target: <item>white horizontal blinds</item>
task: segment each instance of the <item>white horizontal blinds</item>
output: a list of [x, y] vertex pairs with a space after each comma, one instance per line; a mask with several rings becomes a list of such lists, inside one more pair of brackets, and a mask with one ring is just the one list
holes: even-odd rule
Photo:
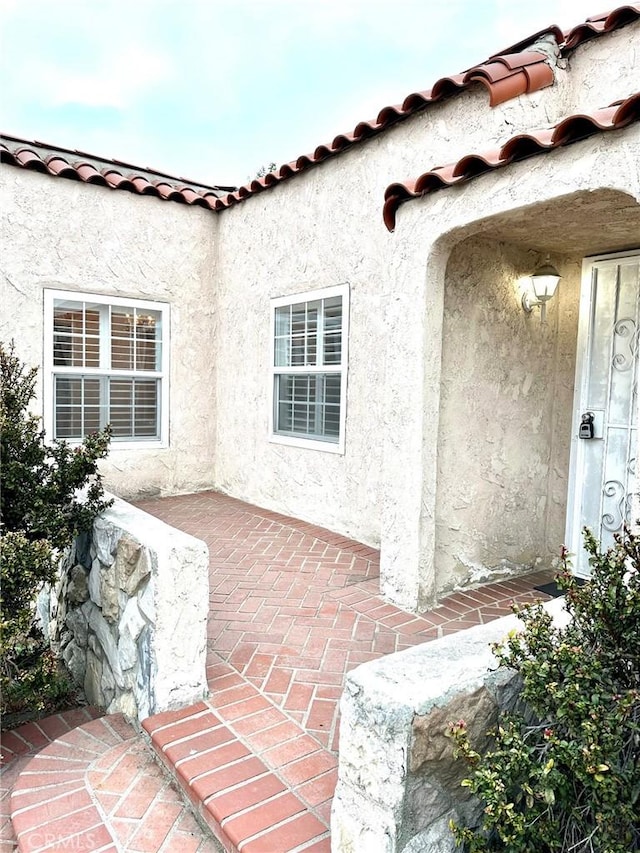
[[53, 309], [54, 437], [77, 440], [108, 424], [112, 427], [114, 441], [145, 439], [159, 440], [161, 431], [162, 357], [163, 311], [129, 305], [55, 299]]
[[342, 378], [340, 374], [326, 374], [324, 377], [324, 404], [322, 409], [323, 421], [323, 434], [337, 440], [339, 436], [340, 420], [340, 412], [341, 386]]
[[275, 309], [274, 365], [276, 369], [274, 377], [274, 397], [275, 429], [277, 433], [338, 442], [340, 428], [342, 315], [342, 295], [328, 298], [286, 305]]
[[321, 301], [316, 301], [285, 306], [276, 309], [275, 358], [275, 366], [316, 366], [318, 355], [318, 326]]
[[110, 378], [109, 383], [109, 419], [113, 432], [114, 438], [154, 438], [158, 437], [158, 404], [159, 400], [157, 380], [121, 379]]
[[54, 308], [54, 365], [76, 367], [100, 367], [100, 306], [83, 303], [58, 301]]
[[127, 308], [119, 308], [111, 307], [111, 369], [118, 369], [138, 371], [146, 370], [155, 371], [159, 369], [161, 353], [160, 341], [161, 321], [160, 312]]
[[323, 325], [323, 357], [325, 365], [334, 364], [341, 364], [342, 326], [342, 297], [335, 297], [333, 298], [324, 300]]
[[84, 436], [91, 432], [99, 430], [101, 426], [105, 421], [104, 407], [101, 403], [101, 380], [84, 377], [65, 376], [56, 376], [54, 389], [55, 421], [55, 434], [56, 438], [71, 439]]
[[278, 431], [312, 437], [320, 437], [330, 440], [335, 440], [339, 438], [341, 374], [278, 374], [276, 378], [276, 399]]

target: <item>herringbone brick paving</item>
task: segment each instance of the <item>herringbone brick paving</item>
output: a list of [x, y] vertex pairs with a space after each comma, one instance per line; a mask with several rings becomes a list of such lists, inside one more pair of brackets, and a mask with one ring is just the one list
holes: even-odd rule
[[[374, 549], [324, 529], [212, 492], [140, 502], [137, 506], [208, 543], [210, 555], [210, 615], [208, 627], [208, 679], [211, 695], [194, 717], [164, 723], [154, 717], [144, 723], [159, 754], [169, 767], [173, 762], [190, 797], [219, 839], [244, 853], [279, 853], [286, 850], [329, 850], [328, 824], [336, 781], [339, 728], [339, 700], [347, 671], [362, 663], [509, 614], [513, 603], [545, 598], [532, 587], [551, 578], [547, 571], [450, 596], [437, 608], [418, 617], [386, 603], [379, 595], [379, 553]], [[207, 740], [223, 728], [225, 744], [236, 743], [237, 752], [224, 754], [219, 744], [207, 749]]]
[[[551, 578], [545, 571], [448, 596], [440, 606], [418, 617], [384, 602], [378, 592], [378, 551], [313, 525], [260, 509], [214, 492], [140, 502], [142, 508], [206, 542], [210, 552], [210, 604], [207, 674], [211, 696], [206, 700], [182, 711], [160, 713], [143, 722], [158, 757], [168, 768], [228, 853], [330, 853], [329, 812], [336, 782], [339, 716], [338, 702], [347, 672], [361, 663], [508, 614], [513, 602], [545, 598], [532, 587]], [[180, 812], [143, 752], [141, 740], [122, 738], [125, 742], [110, 746], [102, 761], [95, 756], [86, 784], [98, 793], [106, 827], [117, 846], [82, 846], [77, 849], [164, 851], [209, 850], [190, 817]], [[95, 817], [87, 805], [75, 803], [62, 828], [78, 842], [81, 821]], [[37, 827], [37, 808], [43, 808], [55, 828], [66, 791], [60, 788], [52, 804], [40, 802], [27, 813]], [[65, 757], [64, 745], [51, 746], [59, 759]], [[21, 796], [29, 796], [29, 783], [22, 780]], [[66, 780], [49, 775], [47, 783], [58, 784]], [[101, 843], [101, 830], [91, 828], [96, 840]], [[86, 797], [72, 785], [74, 797]], [[156, 811], [149, 817], [150, 797]], [[126, 782], [132, 774], [141, 784]], [[45, 847], [51, 853], [59, 846]]]

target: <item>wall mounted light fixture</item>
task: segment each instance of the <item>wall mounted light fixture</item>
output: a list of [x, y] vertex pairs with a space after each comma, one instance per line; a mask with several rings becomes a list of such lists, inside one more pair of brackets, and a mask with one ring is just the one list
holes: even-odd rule
[[546, 261], [531, 274], [530, 279], [533, 293], [527, 289], [522, 295], [522, 307], [526, 313], [531, 313], [534, 307], [540, 306], [541, 312], [541, 323], [545, 323], [546, 311], [546, 304], [555, 294], [561, 276], [556, 269], [550, 262], [548, 255]]

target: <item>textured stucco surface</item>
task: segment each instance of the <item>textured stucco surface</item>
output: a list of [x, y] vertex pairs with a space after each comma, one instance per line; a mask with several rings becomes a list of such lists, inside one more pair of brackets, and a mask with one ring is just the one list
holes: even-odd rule
[[551, 259], [563, 276], [557, 295], [549, 305], [544, 326], [538, 310], [527, 316], [521, 307], [519, 282], [536, 266], [533, 253], [515, 245], [472, 237], [454, 247], [446, 271], [440, 412], [438, 449], [435, 568], [437, 591], [459, 584], [478, 582], [498, 572], [520, 572], [542, 560], [546, 565], [558, 554], [564, 535], [577, 324], [580, 265], [555, 256]]
[[[516, 616], [511, 616], [364, 664], [348, 674], [341, 702], [341, 722], [338, 781], [332, 808], [332, 850], [342, 853], [398, 853], [409, 850], [424, 853], [454, 853], [455, 845], [447, 824], [450, 818], [473, 821], [476, 805], [459, 785], [460, 771], [445, 734], [449, 722], [463, 718], [473, 733], [481, 732], [487, 719], [495, 718], [498, 709], [512, 708], [519, 689], [511, 670], [496, 669], [491, 644], [503, 640], [509, 631], [523, 627]], [[544, 605], [558, 625], [566, 624], [567, 615], [561, 598]]]
[[[2, 209], [0, 304], [0, 340], [15, 339], [17, 354], [30, 365], [43, 366], [43, 289], [48, 288], [157, 300], [171, 304], [170, 405], [169, 448], [121, 450], [113, 443], [109, 458], [102, 466], [107, 486], [122, 497], [202, 489], [212, 485], [215, 437], [215, 366], [210, 352], [216, 330], [214, 300], [216, 217], [202, 210], [64, 180], [3, 166], [0, 170]], [[36, 410], [42, 414], [42, 402]]]
[[[168, 450], [115, 451], [105, 467], [108, 485], [121, 495], [177, 492], [214, 486], [239, 498], [300, 517], [381, 548], [381, 590], [396, 605], [418, 610], [454, 584], [472, 582], [480, 569], [522, 568], [556, 554], [564, 526], [579, 270], [581, 257], [640, 245], [640, 132], [637, 126], [597, 136], [401, 206], [394, 235], [382, 225], [382, 199], [386, 186], [470, 153], [486, 151], [521, 131], [548, 126], [581, 109], [594, 110], [639, 90], [638, 25], [634, 24], [578, 48], [557, 70], [554, 86], [489, 109], [487, 92], [480, 84], [219, 215], [3, 167], [5, 220], [2, 336], [16, 335], [20, 354], [35, 364], [41, 360], [42, 287], [77, 289], [171, 301], [171, 436]], [[345, 454], [270, 443], [270, 299], [346, 283], [350, 289], [350, 315]], [[549, 251], [565, 276], [545, 328], [519, 309], [517, 278], [533, 268]]]

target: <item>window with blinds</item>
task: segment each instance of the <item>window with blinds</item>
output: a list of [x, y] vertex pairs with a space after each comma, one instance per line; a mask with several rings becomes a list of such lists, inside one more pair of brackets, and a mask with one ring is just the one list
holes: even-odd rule
[[52, 422], [54, 439], [78, 440], [110, 423], [113, 441], [162, 441], [166, 416], [163, 407], [166, 396], [168, 306], [157, 303], [99, 297], [48, 291], [46, 295], [50, 360]]
[[345, 285], [331, 289], [289, 298], [273, 300], [273, 437], [301, 440], [307, 445], [309, 441], [342, 446], [344, 437], [345, 380], [346, 370], [346, 319], [348, 308], [348, 291]]

